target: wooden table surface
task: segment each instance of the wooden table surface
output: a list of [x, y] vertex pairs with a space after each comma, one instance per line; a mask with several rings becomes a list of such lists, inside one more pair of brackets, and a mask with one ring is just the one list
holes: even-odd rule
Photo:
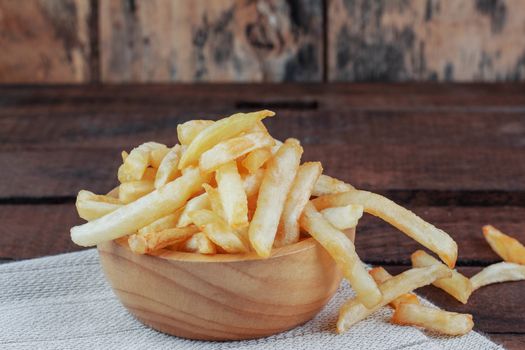
[[[459, 244], [458, 270], [469, 276], [486, 266], [500, 260], [484, 241], [480, 226], [490, 223], [525, 242], [525, 84], [469, 85], [405, 84], [398, 85], [366, 84], [346, 85], [342, 84], [280, 85], [257, 85], [184, 85], [37, 87], [3, 86], [0, 90], [0, 259], [17, 260], [79, 250], [69, 239], [69, 228], [81, 222], [74, 209], [75, 195], [81, 188], [103, 193], [117, 185], [116, 171], [120, 161], [120, 151], [151, 140], [172, 144], [176, 142], [176, 125], [189, 119], [225, 116], [235, 111], [267, 108], [275, 110], [279, 116], [266, 122], [270, 131], [276, 138], [297, 137], [305, 147], [304, 160], [321, 160], [326, 173], [340, 178], [360, 188], [375, 191], [386, 195], [448, 232]], [[465, 307], [433, 287], [422, 288], [419, 292], [445, 309], [473, 313], [477, 329], [511, 349], [525, 348], [525, 282], [515, 282], [486, 287], [474, 293]], [[357, 250], [366, 262], [383, 265], [393, 272], [408, 268], [410, 254], [421, 246], [378, 219], [366, 216], [358, 227]]]

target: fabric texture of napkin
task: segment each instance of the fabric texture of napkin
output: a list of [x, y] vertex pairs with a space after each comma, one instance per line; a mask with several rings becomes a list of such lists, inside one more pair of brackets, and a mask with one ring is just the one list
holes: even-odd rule
[[348, 332], [337, 336], [334, 331], [339, 306], [353, 294], [347, 283], [343, 283], [335, 297], [314, 319], [304, 325], [283, 333], [262, 339], [230, 342], [212, 342], [187, 340], [160, 333], [141, 324], [120, 304], [103, 275], [96, 250], [90, 250], [0, 265], [0, 349], [213, 349], [390, 349], [428, 350], [433, 349], [504, 349], [478, 333], [473, 332], [461, 337], [445, 337], [427, 333], [415, 328], [392, 325], [388, 322], [392, 312], [387, 308], [383, 308], [372, 316], [354, 326]]

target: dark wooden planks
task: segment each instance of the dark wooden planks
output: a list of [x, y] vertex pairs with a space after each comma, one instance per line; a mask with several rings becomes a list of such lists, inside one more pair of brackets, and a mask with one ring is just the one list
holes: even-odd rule
[[[57, 204], [34, 204], [0, 205], [0, 219], [2, 223], [0, 230], [0, 257], [15, 259], [30, 258], [78, 249], [69, 239], [69, 228], [84, 221], [78, 218], [73, 203]], [[525, 243], [525, 227], [523, 220], [525, 208], [519, 207], [486, 208], [458, 207], [417, 207], [412, 209], [423, 218], [450, 233], [459, 244], [459, 265], [485, 265], [500, 261], [499, 257], [491, 250], [481, 234], [481, 226], [490, 223]], [[359, 224], [356, 244], [359, 255], [367, 262], [386, 264], [410, 264], [410, 253], [423, 247], [389, 225], [374, 217], [366, 215]]]
[[343, 0], [328, 1], [327, 52], [328, 78], [333, 81], [393, 81], [416, 80], [461, 81], [476, 80], [480, 81], [519, 80], [524, 78], [523, 63], [525, 56], [525, 29], [522, 24], [525, 11], [520, 0], [492, 1], [469, 1], [463, 2], [430, 0], [426, 1], [414, 0], [388, 2], [364, 0], [347, 1]]
[[525, 334], [501, 333], [488, 333], [487, 336], [493, 341], [501, 345], [506, 349], [511, 350], [520, 350], [525, 348]]
[[25, 1], [1, 1], [0, 6], [0, 13], [2, 17], [0, 24], [0, 46], [2, 50], [0, 57], [0, 82], [5, 83], [28, 83], [87, 82], [91, 79], [90, 58], [90, 36], [89, 23], [91, 19], [91, 7], [90, 0], [50, 1], [27, 0]]
[[[525, 281], [519, 281], [490, 285], [479, 289], [473, 293], [465, 306], [441, 290], [433, 286], [428, 286], [417, 290], [417, 293], [430, 300], [438, 306], [450, 311], [472, 314], [475, 322], [475, 330], [486, 332], [499, 332], [525, 334], [525, 329], [522, 327], [525, 322], [525, 307], [521, 301], [523, 297], [523, 289], [525, 286]], [[482, 267], [462, 267], [457, 270], [469, 278], [480, 271]], [[396, 274], [408, 268], [406, 267], [391, 266], [385, 268], [391, 273]]]
[[323, 76], [322, 0], [307, 1], [303, 0], [291, 2], [278, 1], [260, 2], [225, 0], [212, 1], [198, 0], [191, 1], [191, 7], [186, 0], [164, 1], [158, 0], [126, 2], [109, 0], [100, 2], [100, 32], [101, 78], [103, 82], [189, 81], [321, 81]]

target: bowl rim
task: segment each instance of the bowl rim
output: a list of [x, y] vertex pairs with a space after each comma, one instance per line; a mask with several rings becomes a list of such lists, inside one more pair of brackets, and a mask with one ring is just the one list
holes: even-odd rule
[[263, 261], [281, 257], [306, 251], [320, 246], [318, 242], [312, 237], [307, 237], [296, 243], [277, 248], [273, 248], [271, 254], [268, 258], [264, 258], [257, 255], [255, 251], [239, 254], [221, 254], [207, 255], [189, 252], [173, 251], [166, 249], [161, 249], [150, 254], [146, 254], [142, 255], [133, 253], [129, 248], [127, 244], [127, 240], [116, 240], [102, 243], [97, 246], [98, 250], [105, 250], [104, 247], [113, 248], [118, 247], [125, 250], [129, 253], [139, 257], [160, 258], [168, 261], [187, 262], [200, 262], [204, 263], [221, 262], [236, 262], [255, 261], [259, 260]]

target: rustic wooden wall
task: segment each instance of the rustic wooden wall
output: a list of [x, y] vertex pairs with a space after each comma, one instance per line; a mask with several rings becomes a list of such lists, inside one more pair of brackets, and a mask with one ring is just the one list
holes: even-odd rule
[[525, 0], [22, 0], [0, 0], [0, 83], [120, 82], [269, 81], [395, 81], [418, 80], [460, 81], [525, 81]]
[[89, 22], [91, 15], [91, 5], [89, 0], [0, 0], [0, 82], [19, 83], [64, 82], [85, 82], [90, 80], [92, 70], [90, 66], [90, 43]]
[[448, 81], [498, 81], [503, 80], [516, 81], [525, 79], [525, 1], [521, 0], [337, 0], [330, 0], [328, 11], [328, 70], [330, 80], [371, 81], [433, 80]]

